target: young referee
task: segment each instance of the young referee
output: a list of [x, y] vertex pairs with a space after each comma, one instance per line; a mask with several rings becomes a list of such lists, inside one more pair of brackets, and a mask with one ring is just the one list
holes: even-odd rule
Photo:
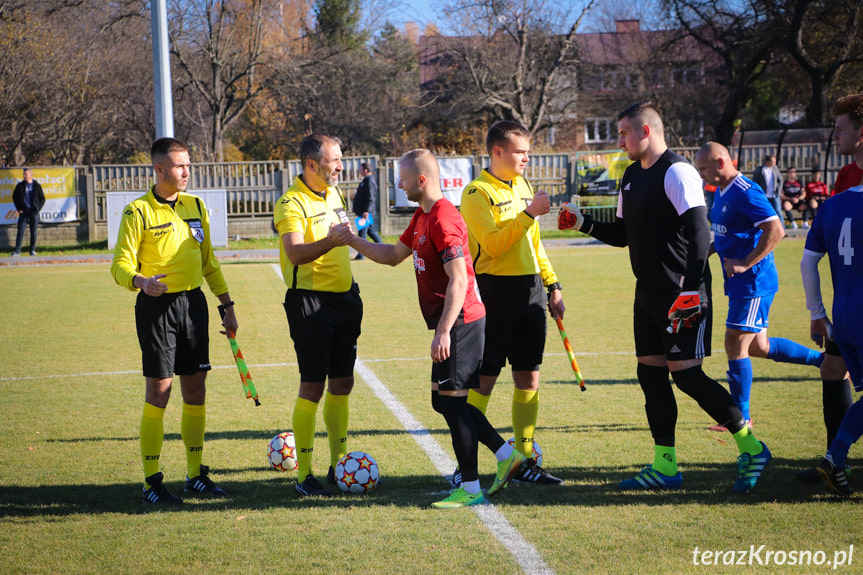
[[[547, 330], [545, 312], [547, 307], [553, 318], [562, 318], [565, 310], [560, 285], [541, 242], [537, 218], [550, 211], [550, 200], [547, 192], [534, 190], [523, 174], [527, 165], [531, 134], [523, 125], [511, 121], [499, 121], [490, 127], [486, 140], [490, 164], [462, 191], [461, 212], [468, 227], [471, 255], [474, 262], [477, 284], [487, 311], [486, 340], [478, 390], [470, 390], [468, 402], [485, 414], [498, 375], [509, 359], [514, 383], [512, 402], [512, 422], [517, 449], [528, 457], [517, 478], [523, 481], [563, 486], [563, 481], [538, 466], [532, 458], [534, 434], [539, 410], [539, 367], [542, 362]], [[458, 484], [458, 469], [452, 483]]]
[[662, 120], [654, 105], [646, 102], [630, 106], [618, 115], [619, 144], [633, 163], [627, 168], [621, 181], [616, 222], [603, 224], [577, 211], [560, 210], [559, 228], [580, 230], [610, 245], [629, 248], [631, 265], [636, 281], [633, 324], [637, 359], [637, 376], [645, 397], [645, 409], [654, 444], [654, 461], [634, 477], [618, 483], [620, 489], [672, 489], [681, 487], [682, 475], [678, 470], [675, 445], [677, 406], [673, 390], [668, 379], [669, 373], [682, 391], [697, 401], [700, 407], [732, 433], [740, 453], [734, 491], [747, 492], [755, 486], [772, 455], [766, 446], [755, 438], [729, 393], [701, 370], [703, 358], [710, 354], [712, 321], [710, 273], [707, 263], [710, 238], [701, 178], [693, 166], [667, 148]]
[[280, 249], [281, 268], [287, 288], [284, 306], [299, 365], [300, 387], [293, 414], [292, 426], [297, 448], [298, 474], [297, 492], [301, 497], [333, 495], [312, 474], [312, 463], [318, 403], [324, 398], [323, 416], [329, 441], [330, 467], [327, 477], [328, 483], [335, 484], [334, 467], [347, 450], [349, 396], [354, 384], [353, 372], [363, 310], [358, 287], [353, 280], [347, 243], [353, 238], [344, 201], [337, 184], [342, 169], [340, 140], [321, 134], [311, 134], [303, 139], [298, 154], [304, 170], [275, 205], [274, 224], [281, 238]]
[[225, 313], [223, 324], [228, 331], [236, 331], [238, 326], [228, 288], [212, 249], [207, 209], [198, 197], [185, 193], [190, 171], [189, 151], [184, 142], [171, 138], [160, 138], [153, 143], [150, 153], [157, 181], [150, 192], [132, 202], [124, 209], [110, 273], [118, 284], [138, 293], [135, 309], [136, 324], [146, 385], [144, 410], [140, 428], [140, 442], [145, 478], [143, 502], [154, 504], [179, 504], [183, 501], [164, 486], [159, 462], [163, 439], [163, 417], [170, 395], [174, 373], [179, 375], [183, 400], [181, 434], [187, 453], [187, 475], [184, 492], [225, 495], [225, 491], [215, 485], [208, 476], [209, 468], [202, 464], [205, 421], [206, 373], [210, 370], [208, 328], [209, 319], [207, 302], [200, 288], [205, 278], [210, 289], [218, 298]]

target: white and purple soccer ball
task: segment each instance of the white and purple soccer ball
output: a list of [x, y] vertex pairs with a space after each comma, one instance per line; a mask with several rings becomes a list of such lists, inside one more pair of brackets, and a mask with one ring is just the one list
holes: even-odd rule
[[336, 483], [343, 492], [359, 494], [371, 491], [378, 484], [380, 477], [378, 464], [372, 456], [364, 452], [358, 451], [352, 451], [343, 456], [334, 468]]

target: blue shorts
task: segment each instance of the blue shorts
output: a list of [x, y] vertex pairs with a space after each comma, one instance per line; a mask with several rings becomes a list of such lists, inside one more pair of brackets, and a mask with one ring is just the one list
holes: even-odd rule
[[770, 294], [765, 296], [750, 298], [729, 299], [728, 314], [726, 325], [727, 328], [746, 332], [757, 333], [764, 331], [768, 328], [769, 320], [768, 322], [769, 310], [775, 294]]
[[856, 391], [863, 391], [863, 348], [850, 344], [838, 342], [837, 343], [853, 384]]

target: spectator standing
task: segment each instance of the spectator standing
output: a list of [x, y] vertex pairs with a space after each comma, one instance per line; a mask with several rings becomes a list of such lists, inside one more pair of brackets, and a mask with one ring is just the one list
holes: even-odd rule
[[23, 168], [23, 181], [18, 183], [13, 192], [13, 202], [18, 213], [16, 244], [12, 257], [20, 256], [25, 229], [29, 224], [30, 232], [30, 256], [36, 256], [37, 233], [39, 214], [45, 202], [45, 198], [41, 185], [33, 179], [32, 168]]
[[[364, 240], [367, 236], [376, 243], [383, 242], [376, 230], [375, 212], [378, 193], [378, 185], [375, 176], [367, 162], [362, 162], [360, 171], [363, 178], [358, 186], [353, 200], [352, 209], [357, 218], [366, 221], [365, 225], [357, 222], [358, 236]], [[354, 259], [359, 261], [365, 258], [359, 252]]]
[[776, 156], [767, 154], [762, 165], [753, 172], [752, 180], [759, 185], [773, 206], [778, 216], [782, 217], [780, 194], [782, 187], [782, 180], [781, 175], [776, 165]]

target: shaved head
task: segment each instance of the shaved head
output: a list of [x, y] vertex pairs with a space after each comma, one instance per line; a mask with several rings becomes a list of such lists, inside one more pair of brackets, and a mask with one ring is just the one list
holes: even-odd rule
[[414, 149], [404, 154], [400, 159], [400, 170], [412, 170], [416, 171], [418, 175], [426, 176], [429, 180], [439, 182], [439, 167], [436, 159], [432, 153], [426, 149]]
[[440, 185], [439, 166], [435, 157], [428, 149], [415, 149], [403, 155], [399, 161], [399, 187], [405, 190], [408, 200], [420, 203], [424, 211], [428, 211], [437, 200], [443, 197]]
[[697, 155], [706, 155], [712, 159], [723, 158], [731, 159], [727, 148], [723, 145], [716, 142], [707, 142], [698, 150]]
[[737, 169], [734, 165], [728, 150], [725, 146], [715, 142], [708, 142], [701, 147], [696, 154], [695, 161], [696, 167], [704, 181], [710, 185], [718, 185], [725, 188], [739, 173]]

